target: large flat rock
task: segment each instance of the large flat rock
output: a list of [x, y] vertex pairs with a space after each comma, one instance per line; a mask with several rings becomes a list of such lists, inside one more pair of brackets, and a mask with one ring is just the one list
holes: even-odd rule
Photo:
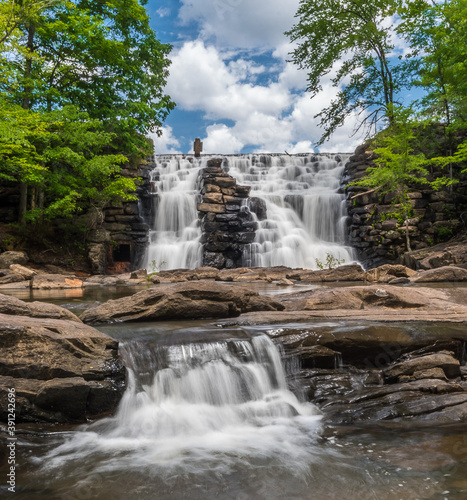
[[[3, 306], [0, 318], [0, 418], [3, 422], [7, 420], [8, 388], [14, 388], [16, 392], [16, 422], [36, 422], [40, 421], [57, 422], [79, 422], [105, 414], [115, 409], [122, 394], [125, 383], [125, 370], [118, 357], [118, 343], [110, 337], [83, 323], [73, 315], [64, 314], [59, 307], [40, 303], [27, 304], [16, 299], [0, 302]], [[25, 316], [28, 312], [35, 317]]]
[[36, 301], [28, 303], [11, 296], [0, 294], [0, 313], [3, 314], [23, 316], [27, 316], [35, 318], [42, 318], [65, 319], [81, 323], [81, 321], [78, 317], [68, 310], [62, 307], [52, 304]]
[[85, 311], [80, 317], [82, 321], [89, 324], [104, 323], [119, 321], [168, 320], [215, 318], [225, 318], [238, 316], [242, 313], [253, 311], [276, 311], [285, 308], [281, 303], [267, 296], [261, 296], [257, 293], [246, 288], [213, 282], [184, 282], [186, 283], [164, 284], [156, 285], [150, 289], [139, 292], [132, 296], [109, 301], [97, 307]]

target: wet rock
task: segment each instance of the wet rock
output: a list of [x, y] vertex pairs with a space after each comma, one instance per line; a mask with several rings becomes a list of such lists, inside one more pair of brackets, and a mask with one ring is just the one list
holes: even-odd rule
[[0, 254], [0, 269], [5, 269], [9, 268], [13, 264], [18, 264], [23, 265], [27, 263], [29, 259], [27, 253], [20, 251], [7, 251]]
[[419, 380], [412, 382], [388, 385], [381, 387], [363, 389], [333, 398], [321, 406], [325, 421], [334, 424], [367, 424], [389, 422], [410, 422], [429, 421], [433, 426], [449, 419], [452, 424], [452, 417], [447, 416], [453, 411], [453, 407], [457, 407], [457, 414], [458, 422], [466, 417], [465, 407], [467, 403], [467, 393], [459, 384], [445, 382], [441, 380]]
[[161, 284], [147, 290], [142, 291], [130, 297], [109, 301], [95, 308], [84, 312], [81, 316], [82, 321], [92, 324], [119, 321], [129, 321], [183, 319], [217, 318], [237, 316], [243, 312], [260, 310], [267, 311], [283, 309], [283, 305], [273, 299], [241, 287], [233, 287], [215, 282], [200, 282], [193, 282], [170, 284]]
[[[1, 301], [4, 306], [0, 315], [0, 343], [2, 347], [0, 354], [0, 419], [5, 420], [7, 412], [7, 388], [12, 387], [16, 389], [16, 422], [70, 422], [83, 421], [114, 410], [124, 389], [125, 371], [118, 358], [118, 343], [106, 335], [82, 323], [71, 313], [67, 314], [55, 305], [38, 303], [22, 304], [17, 300]], [[28, 313], [36, 317], [23, 316]]]
[[426, 355], [406, 360], [391, 366], [385, 370], [383, 372], [385, 380], [389, 382], [397, 381], [401, 376], [414, 376], [415, 373], [429, 370], [435, 368], [441, 369], [448, 378], [460, 377], [460, 364], [458, 360], [453, 357], [452, 353], [448, 352], [439, 352], [432, 354]]
[[56, 305], [37, 301], [33, 302], [25, 302], [14, 297], [0, 294], [0, 313], [15, 316], [28, 316], [34, 318], [43, 318], [64, 319], [81, 323], [81, 320], [75, 315], [67, 309]]
[[467, 281], [467, 269], [465, 269], [453, 266], [444, 266], [439, 268], [422, 271], [418, 272], [412, 277], [412, 281], [416, 283], [437, 282], [452, 282]]
[[32, 289], [62, 289], [81, 288], [84, 286], [83, 281], [75, 276], [69, 275], [40, 274], [33, 277], [31, 285]]

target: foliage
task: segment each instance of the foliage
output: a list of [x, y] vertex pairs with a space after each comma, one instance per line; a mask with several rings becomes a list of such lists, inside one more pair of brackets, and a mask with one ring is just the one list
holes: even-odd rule
[[319, 259], [315, 257], [315, 261], [317, 266], [320, 270], [328, 269], [330, 270], [335, 268], [345, 263], [345, 259], [339, 259], [337, 258], [333, 255], [329, 253], [326, 253], [326, 259], [324, 263]]
[[123, 155], [103, 154], [104, 149], [112, 142], [113, 135], [105, 132], [100, 121], [90, 119], [88, 115], [71, 106], [48, 113], [38, 113], [13, 105], [8, 106], [4, 104], [0, 118], [0, 160], [2, 167], [0, 178], [9, 181], [26, 181], [29, 185], [42, 193], [43, 201], [40, 205], [35, 203], [25, 217], [30, 221], [47, 220], [59, 217], [67, 217], [93, 206], [101, 208], [109, 202], [123, 199], [130, 200], [135, 198], [133, 193], [137, 187], [134, 180], [125, 178], [119, 175], [121, 165], [128, 161]]
[[0, 181], [17, 183], [21, 188], [20, 220], [38, 221], [73, 215], [94, 206], [100, 208], [111, 200], [132, 200], [136, 182], [119, 175], [122, 165], [130, 166], [152, 153], [152, 142], [144, 136], [149, 131], [158, 131], [174, 104], [163, 91], [168, 73], [170, 45], [160, 43], [150, 25], [144, 0], [2, 0], [0, 9]]
[[322, 78], [328, 74], [334, 86], [342, 85], [331, 105], [315, 115], [321, 119], [320, 125], [324, 128], [324, 133], [319, 142], [321, 144], [351, 115], [363, 116], [362, 122], [374, 125], [383, 117], [387, 117], [392, 122], [392, 114], [400, 91], [410, 86], [413, 67], [412, 61], [395, 60], [391, 56], [394, 48], [393, 33], [393, 17], [396, 12], [397, 1], [369, 0], [301, 0], [297, 15], [299, 22], [286, 33], [292, 41], [299, 42], [292, 54], [292, 61], [300, 67], [308, 70], [308, 90], [314, 98], [322, 89]]

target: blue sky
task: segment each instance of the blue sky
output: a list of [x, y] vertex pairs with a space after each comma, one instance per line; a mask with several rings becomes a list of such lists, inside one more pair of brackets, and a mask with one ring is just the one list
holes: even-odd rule
[[[286, 61], [292, 48], [288, 39], [283, 33], [293, 25], [299, 0], [149, 0], [147, 6], [153, 27], [162, 41], [174, 45], [170, 58], [172, 62], [166, 91], [178, 105], [165, 122], [162, 137], [155, 139], [156, 153], [190, 153], [196, 136], [202, 139], [205, 153], [286, 152], [291, 153], [310, 152], [321, 134], [314, 115], [330, 102], [338, 91], [329, 84], [329, 75], [323, 83], [323, 92], [313, 101], [305, 91], [307, 74]], [[361, 136], [352, 136], [356, 120], [351, 117], [320, 150], [324, 152], [352, 152], [361, 140]]]

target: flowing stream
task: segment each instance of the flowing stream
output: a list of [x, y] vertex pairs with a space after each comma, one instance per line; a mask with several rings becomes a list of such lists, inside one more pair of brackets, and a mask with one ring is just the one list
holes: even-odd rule
[[[116, 415], [80, 427], [39, 424], [18, 425], [18, 481], [15, 499], [22, 500], [186, 500], [335, 500], [342, 497], [351, 500], [459, 500], [466, 497], [467, 485], [465, 481], [467, 436], [465, 426], [444, 429], [356, 428], [348, 426], [334, 428], [324, 425], [315, 406], [288, 390], [298, 367], [289, 358], [284, 369], [280, 350], [268, 337], [264, 326], [223, 329], [206, 321], [107, 325], [100, 328], [121, 342], [123, 360], [128, 370], [128, 385]], [[314, 326], [338, 334], [344, 328], [354, 328], [341, 323], [328, 322]], [[6, 465], [0, 462], [0, 491], [5, 491]]]
[[[250, 155], [224, 156], [223, 169], [237, 179], [238, 184], [251, 186], [251, 199], [247, 202], [253, 212], [254, 198], [259, 198], [266, 209], [255, 216], [258, 225], [255, 241], [246, 248], [243, 258], [243, 266], [271, 266], [280, 265], [316, 269], [319, 261], [324, 264], [328, 254], [337, 261], [348, 263], [355, 261], [354, 249], [346, 245], [346, 204], [344, 196], [340, 190], [343, 171], [347, 159], [346, 155]], [[196, 206], [198, 198], [198, 174], [211, 157], [193, 158], [184, 158], [180, 156], [161, 155], [156, 158], [156, 165], [151, 175], [154, 195], [153, 219], [151, 223], [150, 242], [145, 259], [147, 269], [157, 268], [163, 265], [164, 269], [193, 268], [202, 265], [201, 233]]]

